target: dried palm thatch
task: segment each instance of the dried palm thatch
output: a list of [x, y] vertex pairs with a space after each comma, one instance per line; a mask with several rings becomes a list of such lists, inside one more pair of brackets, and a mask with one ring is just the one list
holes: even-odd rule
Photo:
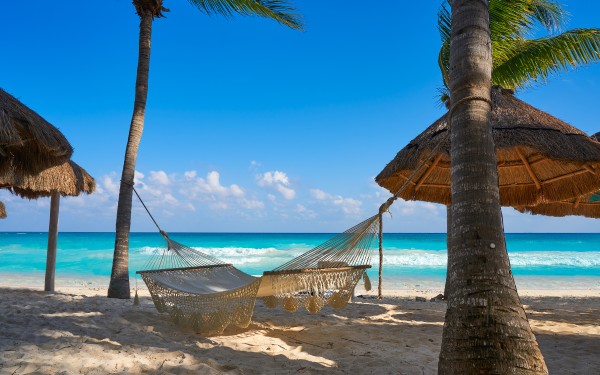
[[[559, 201], [582, 195], [600, 188], [600, 143], [593, 141], [583, 132], [558, 119], [515, 98], [512, 91], [495, 86], [492, 90], [492, 103], [491, 120], [497, 156], [501, 205], [507, 206], [532, 206], [544, 202]], [[399, 196], [404, 199], [429, 201], [448, 205], [451, 201], [450, 184], [450, 140], [447, 136], [447, 114], [439, 119], [402, 149], [390, 163], [376, 176], [376, 182], [395, 194], [440, 141], [444, 140], [439, 150], [418, 173]]]
[[5, 171], [0, 174], [0, 187], [5, 187], [15, 194], [25, 198], [32, 199], [51, 196], [53, 191], [59, 192], [62, 196], [76, 196], [82, 193], [90, 194], [94, 191], [96, 186], [93, 177], [88, 174], [85, 170], [73, 161], [69, 161], [58, 166], [48, 168], [36, 175], [27, 175], [15, 173], [14, 171]]
[[6, 218], [7, 215], [6, 212], [4, 203], [0, 201], [0, 219], [2, 219]]
[[523, 213], [527, 213], [537, 215], [560, 217], [569, 216], [582, 216], [590, 218], [600, 218], [600, 196], [596, 193], [591, 193], [567, 200], [556, 202], [543, 203], [536, 206], [526, 207], [516, 207], [517, 210]]
[[13, 169], [16, 173], [35, 174], [45, 169], [68, 161], [72, 155], [73, 149], [65, 137], [59, 130], [7, 92], [0, 88], [0, 171], [9, 169]]

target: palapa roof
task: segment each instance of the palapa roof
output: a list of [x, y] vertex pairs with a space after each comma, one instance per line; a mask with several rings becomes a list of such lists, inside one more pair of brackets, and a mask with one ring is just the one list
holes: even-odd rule
[[[536, 206], [528, 207], [516, 207], [517, 210], [523, 213], [527, 213], [537, 215], [553, 216], [557, 217], [570, 216], [582, 216], [590, 218], [600, 218], [600, 196], [596, 193], [590, 193], [583, 196], [578, 197], [563, 201], [543, 203]], [[596, 200], [591, 199], [593, 196]]]
[[76, 196], [82, 193], [90, 194], [94, 191], [96, 186], [93, 177], [88, 174], [84, 169], [71, 160], [58, 166], [49, 168], [36, 175], [25, 175], [13, 173], [6, 171], [0, 174], [0, 187], [8, 188], [15, 194], [28, 199], [35, 199], [41, 197], [47, 197], [51, 195], [53, 191], [57, 191], [63, 196]]
[[62, 133], [39, 115], [4, 90], [0, 89], [0, 170], [11, 168], [18, 173], [28, 173], [35, 174], [49, 167], [63, 163], [70, 159], [73, 149]]
[[[591, 192], [600, 188], [600, 143], [591, 140], [585, 133], [562, 121], [516, 98], [511, 90], [492, 87], [491, 123], [497, 154], [501, 205], [507, 206], [530, 206], [545, 202], [565, 200]], [[376, 177], [376, 182], [394, 194], [403, 184], [447, 133], [447, 114], [445, 114], [401, 150]], [[409, 200], [420, 200], [446, 204], [451, 203], [450, 182], [450, 137], [447, 137], [437, 152], [418, 173], [399, 196]]]
[[7, 217], [7, 216], [4, 203], [1, 200], [0, 203], [0, 219], [3, 219]]

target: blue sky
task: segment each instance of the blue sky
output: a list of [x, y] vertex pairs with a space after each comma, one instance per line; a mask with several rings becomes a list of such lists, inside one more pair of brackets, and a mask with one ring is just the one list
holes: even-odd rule
[[[369, 7], [362, 3], [337, 0], [296, 2], [307, 29], [301, 32], [285, 29], [270, 19], [207, 17], [184, 0], [166, 0], [167, 17], [154, 22], [146, 123], [137, 163], [139, 191], [166, 231], [335, 232], [345, 229], [372, 215], [390, 194], [375, 185], [372, 178], [415, 136], [444, 113], [437, 100], [437, 88], [442, 84], [436, 58], [440, 43], [436, 27], [437, 11], [441, 1], [405, 2], [386, 0]], [[97, 2], [67, 0], [60, 3], [37, 0], [33, 2], [14, 1], [3, 4], [3, 57], [0, 61], [0, 85], [62, 130], [75, 148], [73, 159], [97, 179], [98, 191], [90, 196], [62, 199], [60, 226], [62, 231], [113, 231], [119, 179], [133, 103], [139, 21], [130, 0], [106, 0], [100, 8]], [[591, 134], [600, 130], [597, 94], [600, 90], [600, 65], [595, 65], [552, 77], [549, 83], [519, 93], [518, 97]], [[428, 203], [398, 201], [392, 209], [393, 218], [386, 221], [386, 229], [395, 232], [445, 232], [446, 207]], [[504, 222], [508, 232], [597, 232], [599, 223], [593, 219], [528, 216], [506, 208]], [[0, 198], [6, 204], [9, 217], [0, 222], [0, 231], [47, 231], [49, 200], [26, 201], [1, 191]], [[566, 1], [572, 19], [567, 27], [599, 27], [600, 1]], [[153, 231], [152, 224], [134, 199], [133, 231]]]

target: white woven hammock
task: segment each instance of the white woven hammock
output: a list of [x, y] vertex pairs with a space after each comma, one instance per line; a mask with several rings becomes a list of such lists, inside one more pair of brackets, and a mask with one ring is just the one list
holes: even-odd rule
[[380, 216], [377, 215], [286, 263], [272, 271], [265, 272], [262, 278], [253, 277], [222, 261], [172, 240], [161, 230], [167, 242], [167, 248], [154, 253], [147, 265], [146, 270], [138, 271], [146, 284], [158, 311], [169, 313], [175, 322], [201, 333], [210, 334], [220, 334], [231, 324], [246, 328], [250, 323], [256, 298], [261, 296], [268, 307], [281, 306], [287, 311], [292, 312], [303, 306], [308, 312], [315, 313], [325, 306], [343, 308], [348, 302], [358, 281], [365, 275], [365, 286], [371, 287], [365, 272], [369, 265], [372, 241], [376, 236]]

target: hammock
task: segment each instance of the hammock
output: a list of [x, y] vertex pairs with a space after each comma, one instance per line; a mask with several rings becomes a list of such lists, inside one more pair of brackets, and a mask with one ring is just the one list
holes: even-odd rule
[[369, 268], [372, 249], [371, 245], [379, 230], [380, 215], [375, 215], [352, 228], [271, 271], [264, 272], [257, 297], [261, 297], [267, 307], [282, 306], [285, 311], [294, 312], [300, 307], [304, 307], [309, 313], [316, 313], [326, 306], [337, 308], [343, 308], [348, 303], [359, 280], [364, 276], [366, 289], [370, 291], [370, 282], [365, 271]]
[[316, 313], [326, 305], [336, 308], [343, 308], [348, 302], [358, 281], [364, 276], [366, 287], [371, 288], [365, 271], [369, 266], [372, 239], [376, 236], [380, 215], [376, 215], [354, 227], [271, 271], [265, 272], [262, 278], [253, 277], [222, 261], [170, 239], [164, 231], [160, 230], [168, 244], [166, 249], [156, 250], [148, 261], [145, 270], [138, 271], [147, 286], [157, 311], [168, 313], [176, 323], [202, 333], [221, 334], [230, 324], [245, 328], [250, 324], [256, 297], [262, 297], [267, 307], [283, 306], [284, 310], [294, 312], [301, 306], [311, 313]]
[[138, 271], [148, 288], [155, 306], [159, 312], [167, 312], [178, 325], [192, 328], [194, 331], [212, 334], [222, 333], [228, 325], [232, 324], [244, 328], [250, 324], [260, 279], [247, 274], [229, 264], [172, 240], [161, 230], [167, 242], [167, 248], [156, 252], [148, 262], [146, 270]]

